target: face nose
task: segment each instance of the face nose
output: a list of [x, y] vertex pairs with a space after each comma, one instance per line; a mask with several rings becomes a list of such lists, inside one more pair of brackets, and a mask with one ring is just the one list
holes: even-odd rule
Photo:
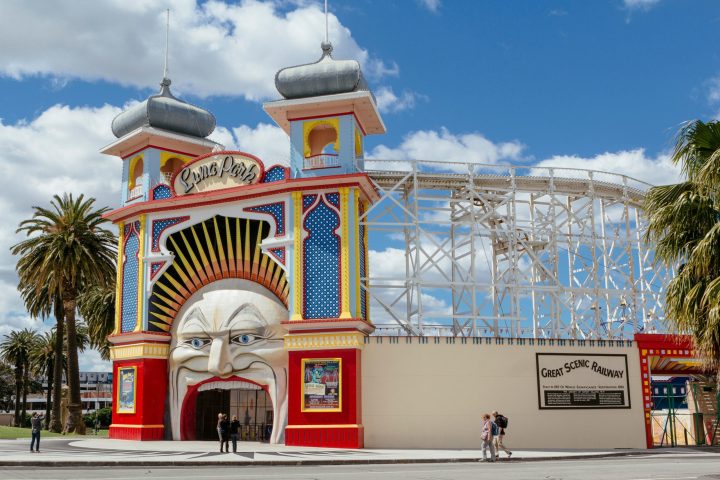
[[233, 369], [229, 353], [228, 342], [226, 338], [223, 337], [213, 338], [211, 345], [208, 363], [208, 371], [212, 374], [221, 378], [229, 375]]

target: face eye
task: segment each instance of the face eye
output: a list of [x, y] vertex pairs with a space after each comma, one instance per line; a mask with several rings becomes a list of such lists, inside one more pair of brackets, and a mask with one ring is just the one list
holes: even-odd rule
[[263, 338], [253, 334], [248, 333], [244, 333], [235, 336], [231, 338], [232, 343], [239, 345], [245, 346], [250, 345], [257, 342]]
[[183, 343], [197, 350], [202, 348], [211, 342], [210, 341], [210, 340], [206, 338], [194, 337], [184, 342]]

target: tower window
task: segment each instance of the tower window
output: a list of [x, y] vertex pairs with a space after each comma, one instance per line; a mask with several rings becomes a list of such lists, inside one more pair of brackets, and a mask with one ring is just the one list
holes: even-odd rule
[[129, 199], [138, 197], [142, 195], [142, 178], [144, 170], [143, 156], [136, 156], [130, 162], [128, 172], [128, 197]]
[[338, 153], [326, 151], [326, 148], [337, 142], [338, 135], [336, 130], [331, 125], [325, 124], [319, 124], [311, 130], [308, 136], [308, 145], [310, 152], [310, 156], [314, 156], [326, 153]]
[[161, 175], [160, 182], [166, 184], [170, 186], [173, 175], [182, 169], [185, 164], [183, 160], [179, 158], [175, 157], [167, 158], [162, 164], [161, 169]]

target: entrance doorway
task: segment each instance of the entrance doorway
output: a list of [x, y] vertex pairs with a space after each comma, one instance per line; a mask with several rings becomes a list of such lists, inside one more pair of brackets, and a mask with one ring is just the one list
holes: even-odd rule
[[196, 405], [196, 439], [201, 440], [218, 440], [217, 429], [218, 413], [227, 413], [230, 420], [236, 415], [240, 423], [239, 434], [239, 440], [246, 441], [268, 441], [272, 432], [273, 416], [273, 406], [270, 398], [266, 391], [258, 387], [256, 388], [228, 389], [213, 388], [199, 392]]

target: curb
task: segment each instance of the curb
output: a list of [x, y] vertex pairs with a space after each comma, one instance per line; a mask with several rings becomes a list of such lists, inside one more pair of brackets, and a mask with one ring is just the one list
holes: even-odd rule
[[[482, 463], [476, 458], [420, 458], [416, 459], [338, 459], [268, 460], [250, 461], [246, 460], [226, 461], [178, 460], [143, 461], [132, 462], [121, 460], [113, 461], [101, 460], [97, 461], [87, 460], [59, 460], [43, 462], [21, 461], [6, 461], [0, 460], [0, 467], [8, 467], [31, 466], [35, 468], [62, 467], [173, 467], [198, 466], [308, 466], [331, 465], [369, 465], [392, 464], [425, 464], [448, 463]], [[518, 458], [511, 460], [501, 460], [500, 463], [510, 462], [515, 463], [596, 459], [654, 454], [649, 451], [645, 452], [630, 451], [628, 452], [619, 452], [575, 455], [571, 456], [552, 456], [529, 458]]]

